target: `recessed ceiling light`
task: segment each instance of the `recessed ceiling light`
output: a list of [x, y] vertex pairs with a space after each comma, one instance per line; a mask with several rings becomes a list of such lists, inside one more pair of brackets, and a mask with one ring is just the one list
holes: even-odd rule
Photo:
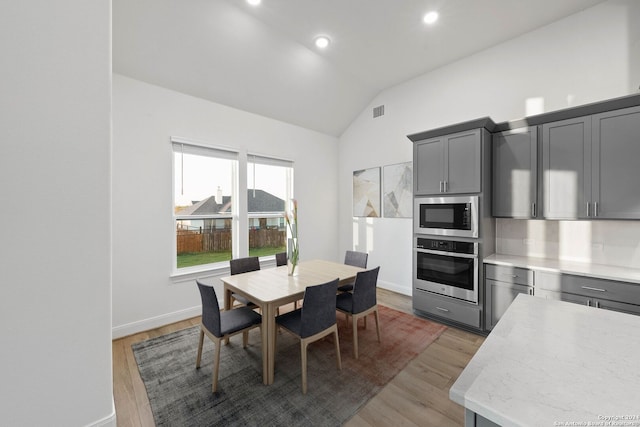
[[326, 36], [319, 36], [317, 37], [316, 37], [314, 42], [316, 46], [317, 47], [321, 49], [327, 48], [330, 43], [330, 39]]
[[256, 6], [260, 4], [261, 2], [261, 0], [247, 0], [247, 4], [248, 3], [253, 6]]
[[433, 11], [426, 13], [423, 18], [423, 22], [427, 24], [431, 24], [435, 23], [438, 19], [439, 16], [437, 12]]

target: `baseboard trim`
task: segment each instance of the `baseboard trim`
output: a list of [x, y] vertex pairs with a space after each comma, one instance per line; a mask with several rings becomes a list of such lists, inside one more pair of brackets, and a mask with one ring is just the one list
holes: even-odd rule
[[112, 339], [120, 338], [137, 333], [145, 331], [201, 315], [201, 306], [199, 305], [194, 307], [189, 308], [134, 322], [118, 326], [112, 328]]
[[390, 282], [384, 281], [379, 279], [378, 282], [378, 287], [395, 292], [401, 294], [409, 296], [412, 296], [412, 292], [411, 287], [406, 287]]
[[116, 413], [115, 408], [115, 403], [112, 397], [112, 413], [103, 418], [92, 423], [87, 425], [86, 427], [117, 427]]

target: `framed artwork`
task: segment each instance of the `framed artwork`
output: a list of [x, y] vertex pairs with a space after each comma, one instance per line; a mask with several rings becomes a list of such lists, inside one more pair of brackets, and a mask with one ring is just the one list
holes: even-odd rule
[[413, 180], [412, 173], [412, 162], [407, 162], [398, 164], [384, 166], [383, 171], [383, 216], [389, 218], [412, 218], [412, 208], [413, 193], [412, 184]]
[[381, 217], [381, 171], [380, 167], [376, 167], [353, 172], [353, 217]]

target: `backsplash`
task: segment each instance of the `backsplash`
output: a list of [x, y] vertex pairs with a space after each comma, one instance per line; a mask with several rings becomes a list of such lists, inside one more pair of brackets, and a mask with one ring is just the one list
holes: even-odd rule
[[632, 268], [640, 268], [640, 221], [556, 221], [496, 219], [496, 253], [510, 255], [536, 257], [621, 266]]

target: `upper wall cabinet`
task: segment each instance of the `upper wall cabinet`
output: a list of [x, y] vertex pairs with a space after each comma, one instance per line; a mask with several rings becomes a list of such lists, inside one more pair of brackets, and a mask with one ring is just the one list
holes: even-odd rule
[[528, 219], [541, 217], [537, 200], [538, 189], [537, 158], [538, 147], [536, 126], [494, 133], [492, 140], [493, 156], [493, 190], [492, 213], [494, 217], [506, 217]]
[[592, 196], [591, 200], [593, 205], [592, 216], [597, 218], [618, 219], [640, 219], [640, 106], [621, 110], [603, 113], [592, 116], [592, 174], [591, 178]]
[[544, 217], [552, 219], [640, 219], [640, 169], [637, 164], [640, 157], [640, 107], [633, 107], [589, 116], [543, 124], [543, 173]]
[[585, 173], [591, 169], [591, 117], [581, 117], [555, 122], [547, 123], [542, 126], [542, 134], [544, 214], [545, 218], [558, 219], [565, 219], [588, 218], [590, 214], [590, 207], [589, 203], [591, 186], [590, 177], [585, 177]]
[[420, 141], [414, 144], [414, 158], [417, 164], [414, 168], [415, 174], [414, 191], [416, 195], [479, 193], [481, 189], [481, 152], [482, 136], [480, 128], [458, 133]]

